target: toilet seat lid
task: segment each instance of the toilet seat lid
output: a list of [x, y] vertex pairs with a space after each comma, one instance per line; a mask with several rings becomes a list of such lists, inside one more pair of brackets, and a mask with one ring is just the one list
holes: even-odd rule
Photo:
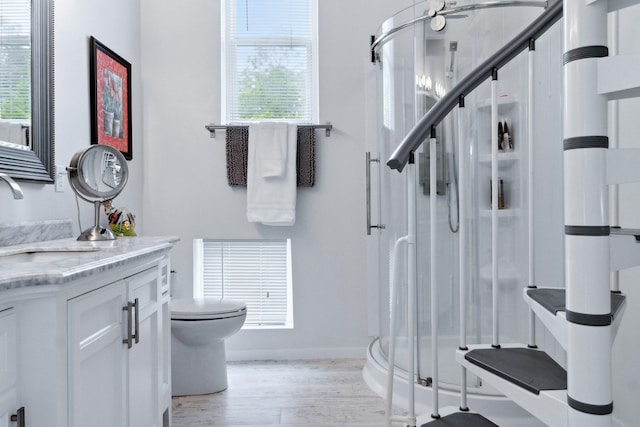
[[171, 314], [171, 318], [175, 320], [208, 320], [241, 316], [246, 314], [246, 304], [244, 303], [228, 299], [224, 299], [209, 297], [204, 298], [182, 299], [171, 300], [170, 306]]

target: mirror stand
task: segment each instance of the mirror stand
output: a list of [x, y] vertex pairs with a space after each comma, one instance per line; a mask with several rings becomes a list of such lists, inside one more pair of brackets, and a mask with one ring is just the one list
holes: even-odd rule
[[95, 211], [94, 220], [94, 226], [82, 232], [76, 240], [83, 241], [93, 241], [116, 240], [115, 236], [109, 228], [100, 227], [100, 208], [102, 204], [109, 203], [121, 192], [127, 182], [128, 174], [128, 168], [124, 156], [113, 147], [105, 145], [93, 145], [79, 151], [72, 157], [70, 165], [67, 169], [70, 186], [78, 196], [86, 201], [94, 204]]
[[94, 201], [95, 212], [94, 221], [94, 226], [85, 230], [81, 233], [77, 239], [79, 241], [96, 241], [115, 240], [116, 238], [112, 232], [112, 231], [100, 225], [100, 210], [102, 202], [98, 201]]

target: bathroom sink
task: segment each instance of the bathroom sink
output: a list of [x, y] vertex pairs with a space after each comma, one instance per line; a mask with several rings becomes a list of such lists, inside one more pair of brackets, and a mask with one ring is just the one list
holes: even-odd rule
[[51, 249], [40, 249], [36, 250], [32, 249], [27, 249], [16, 252], [11, 252], [5, 255], [0, 255], [0, 263], [47, 263], [76, 258], [84, 254], [98, 251], [100, 248], [92, 247], [88, 247], [86, 248], [60, 249], [59, 248]]

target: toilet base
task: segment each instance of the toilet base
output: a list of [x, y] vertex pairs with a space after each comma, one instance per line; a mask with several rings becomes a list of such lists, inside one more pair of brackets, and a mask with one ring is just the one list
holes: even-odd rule
[[228, 386], [225, 347], [223, 338], [205, 346], [187, 346], [172, 335], [172, 358], [171, 362], [172, 376], [172, 396], [200, 395], [219, 392], [225, 390]]

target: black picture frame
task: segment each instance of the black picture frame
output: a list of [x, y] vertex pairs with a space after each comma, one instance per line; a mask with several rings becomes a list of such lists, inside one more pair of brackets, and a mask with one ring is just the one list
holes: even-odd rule
[[106, 144], [120, 151], [128, 161], [132, 159], [132, 133], [131, 90], [131, 64], [116, 53], [93, 37], [90, 37], [90, 93], [91, 115], [91, 144]]

